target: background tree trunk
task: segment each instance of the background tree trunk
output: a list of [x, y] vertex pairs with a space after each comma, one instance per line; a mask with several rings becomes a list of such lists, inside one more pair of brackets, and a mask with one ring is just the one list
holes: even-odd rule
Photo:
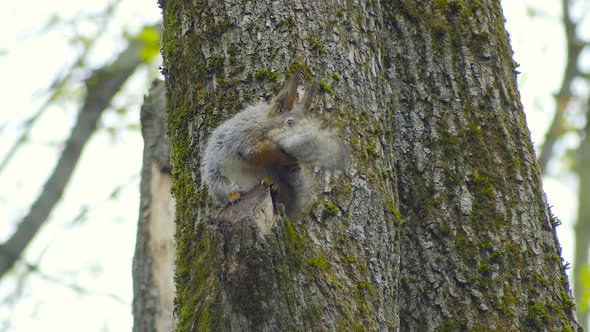
[[[301, 1], [279, 2], [251, 1], [182, 1], [160, 1], [164, 11], [164, 34], [163, 49], [167, 90], [168, 132], [171, 142], [177, 226], [176, 307], [179, 330], [382, 330], [421, 331], [438, 329], [535, 330], [574, 330], [578, 328], [552, 219], [541, 186], [541, 181], [516, 87], [514, 66], [499, 1]], [[259, 98], [269, 98], [282, 87], [286, 74], [302, 64], [306, 81], [317, 77], [324, 92], [314, 108], [333, 126], [344, 126], [353, 152], [353, 163], [347, 171], [335, 174], [317, 172], [317, 197], [306, 215], [296, 220], [269, 217], [270, 232], [256, 223], [260, 215], [226, 218], [228, 211], [216, 218], [200, 180], [199, 158], [211, 129]], [[253, 211], [265, 211], [263, 192]]]
[[174, 232], [174, 200], [171, 195], [171, 183], [169, 153], [169, 143], [165, 133], [165, 110], [164, 81], [155, 81], [141, 109], [141, 122], [144, 141], [144, 154], [142, 170], [140, 214], [136, 244], [136, 249], [133, 262], [133, 279], [134, 291], [133, 308], [134, 324], [133, 331], [139, 332], [164, 331], [170, 331], [174, 328], [173, 305], [175, 290], [173, 278], [174, 274], [174, 266], [175, 248], [173, 236]]

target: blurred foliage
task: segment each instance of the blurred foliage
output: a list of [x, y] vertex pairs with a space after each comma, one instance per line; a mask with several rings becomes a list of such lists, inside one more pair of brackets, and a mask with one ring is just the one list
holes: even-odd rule
[[581, 311], [588, 311], [590, 303], [590, 264], [587, 264], [581, 268], [579, 276], [580, 280], [580, 284], [581, 284], [583, 288], [582, 295], [580, 299], [578, 299], [579, 307], [578, 309]]
[[149, 62], [155, 57], [160, 54], [160, 35], [156, 28], [147, 26], [135, 37], [139, 40], [143, 41], [145, 46], [141, 51], [139, 55], [140, 59], [144, 62]]

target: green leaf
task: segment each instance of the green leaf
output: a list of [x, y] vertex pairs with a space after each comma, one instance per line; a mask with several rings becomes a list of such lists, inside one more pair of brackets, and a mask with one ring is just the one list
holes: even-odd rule
[[134, 131], [138, 131], [140, 130], [140, 126], [139, 123], [131, 123], [127, 125], [127, 129], [130, 130]]
[[144, 42], [144, 46], [139, 55], [140, 59], [144, 62], [148, 62], [154, 57], [158, 55], [160, 51], [160, 44], [159, 35], [156, 29], [152, 27], [145, 27], [135, 38], [140, 41]]

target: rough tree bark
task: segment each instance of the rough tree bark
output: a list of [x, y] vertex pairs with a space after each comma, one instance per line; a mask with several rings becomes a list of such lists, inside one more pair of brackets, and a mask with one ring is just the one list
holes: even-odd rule
[[175, 293], [174, 282], [174, 259], [175, 255], [174, 232], [174, 211], [175, 203], [170, 191], [172, 181], [170, 173], [171, 167], [169, 159], [169, 142], [165, 132], [165, 110], [164, 83], [160, 81], [155, 81], [144, 101], [141, 111], [141, 122], [144, 141], [144, 153], [142, 169], [141, 196], [138, 231], [136, 242], [136, 249], [133, 262], [133, 279], [134, 291], [133, 308], [134, 324], [133, 331], [140, 332], [163, 331], [170, 331], [174, 329], [173, 306], [173, 301]]
[[[176, 199], [177, 293], [175, 306], [178, 331], [392, 330], [411, 331], [450, 330], [578, 330], [578, 326], [552, 218], [545, 199], [516, 84], [514, 65], [499, 1], [340, 1], [195, 1], [161, 0], [164, 18], [163, 51], [167, 94], [168, 128], [173, 168], [173, 193]], [[332, 126], [345, 126], [354, 161], [349, 169], [340, 173], [316, 173], [317, 197], [303, 216], [293, 220], [269, 212], [268, 197], [260, 187], [242, 205], [220, 213], [211, 208], [199, 174], [199, 156], [213, 127], [258, 99], [271, 97], [282, 85], [287, 75], [298, 65], [304, 66], [304, 79], [318, 78], [324, 92], [314, 106]]]

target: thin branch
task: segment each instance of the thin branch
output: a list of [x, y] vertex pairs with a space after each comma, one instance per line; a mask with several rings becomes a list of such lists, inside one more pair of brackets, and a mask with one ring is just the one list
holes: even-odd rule
[[[72, 77], [75, 70], [83, 66], [89, 53], [94, 45], [107, 30], [108, 24], [103, 23], [95, 35], [84, 48], [81, 54], [62, 77], [56, 79], [51, 83], [49, 89], [53, 91], [46, 99], [40, 107], [36, 110], [32, 116], [25, 120], [24, 125], [25, 127], [14, 144], [6, 154], [0, 163], [0, 172], [2, 172], [23, 144], [27, 141], [33, 126], [48, 107], [52, 105], [61, 93], [62, 89]], [[110, 17], [121, 0], [117, 0], [108, 6], [103, 14], [106, 18]]]
[[126, 81], [141, 63], [139, 55], [144, 43], [139, 40], [135, 39], [130, 41], [129, 45], [110, 66], [94, 71], [90, 78], [86, 80], [87, 94], [75, 125], [55, 168], [45, 184], [41, 194], [31, 207], [29, 212], [19, 224], [16, 231], [5, 243], [0, 245], [0, 278], [4, 275], [14, 264], [48, 217], [56, 203], [59, 201], [79, 159], [83, 148], [96, 128], [99, 119], [102, 113], [110, 104], [112, 99]]
[[539, 154], [538, 161], [542, 173], [546, 173], [548, 162], [553, 156], [555, 144], [565, 131], [562, 129], [564, 118], [564, 114], [572, 98], [572, 86], [574, 79], [582, 74], [578, 68], [579, 57], [584, 45], [576, 36], [577, 23], [572, 20], [570, 12], [570, 0], [562, 0], [562, 19], [565, 30], [567, 51], [566, 58], [566, 65], [564, 75], [561, 86], [555, 97], [556, 107], [552, 121], [548, 130], [545, 136], [544, 142]]
[[[92, 206], [83, 206], [76, 216], [68, 221], [63, 222], [63, 226], [45, 246], [39, 253], [33, 264], [36, 265], [40, 264], [41, 261], [44, 256], [49, 250], [61, 237], [65, 233], [70, 230], [72, 226], [81, 223], [84, 217], [90, 213], [100, 208], [105, 204], [112, 200], [116, 192], [120, 192], [128, 186], [135, 183], [139, 177], [139, 174], [135, 174], [126, 182], [121, 184], [111, 191], [107, 198], [103, 199], [102, 202]], [[26, 264], [32, 264], [30, 263], [25, 263]]]
[[28, 270], [43, 280], [68, 288], [77, 293], [87, 295], [94, 295], [103, 296], [111, 299], [121, 304], [125, 305], [129, 305], [129, 301], [126, 301], [117, 294], [95, 289], [90, 289], [73, 282], [69, 282], [56, 277], [45, 273], [40, 270], [37, 265], [29, 264], [25, 264]]
[[[70, 227], [78, 223], [83, 216], [90, 212], [99, 208], [111, 200], [115, 192], [119, 192], [137, 181], [139, 174], [135, 174], [129, 178], [129, 180], [119, 185], [100, 203], [85, 209], [71, 220], [63, 223], [64, 227], [52, 238], [40, 252], [36, 259], [32, 263], [24, 260], [23, 264], [27, 269], [23, 275], [23, 279], [19, 280], [16, 287], [13, 287], [13, 292], [0, 301], [0, 305], [6, 306], [10, 307], [21, 295], [25, 287], [26, 279], [29, 273], [36, 273], [42, 279], [49, 282], [56, 283], [62, 286], [70, 288], [74, 291], [89, 295], [96, 295], [105, 296], [125, 305], [130, 304], [115, 294], [97, 290], [91, 290], [87, 288], [60, 280], [59, 278], [52, 276], [40, 271], [39, 267], [43, 257], [48, 252], [52, 245], [56, 243], [64, 233], [70, 229]], [[1, 331], [5, 330], [0, 328]]]

